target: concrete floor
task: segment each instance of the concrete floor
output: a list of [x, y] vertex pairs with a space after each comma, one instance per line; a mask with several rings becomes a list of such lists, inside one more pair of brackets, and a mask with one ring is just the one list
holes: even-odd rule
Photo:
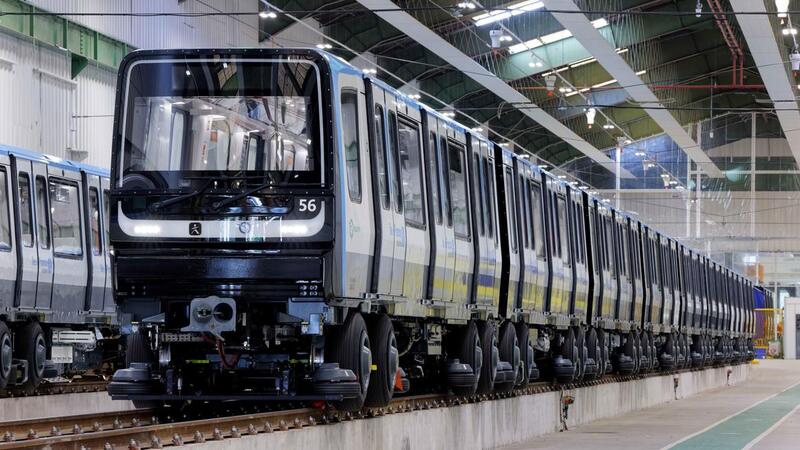
[[611, 418], [598, 420], [564, 432], [545, 435], [523, 443], [502, 448], [506, 450], [546, 449], [609, 449], [714, 450], [743, 449], [766, 450], [800, 449], [800, 361], [764, 360], [753, 366], [749, 379], [735, 386], [711, 390], [685, 399]]

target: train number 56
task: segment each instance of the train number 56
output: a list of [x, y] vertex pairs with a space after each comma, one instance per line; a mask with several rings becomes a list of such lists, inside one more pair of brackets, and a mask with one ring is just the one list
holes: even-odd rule
[[314, 199], [299, 199], [299, 212], [315, 212], [317, 209], [317, 201]]

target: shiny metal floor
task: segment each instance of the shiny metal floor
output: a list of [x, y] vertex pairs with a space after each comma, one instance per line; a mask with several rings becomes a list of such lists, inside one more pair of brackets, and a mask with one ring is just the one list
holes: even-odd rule
[[506, 450], [547, 449], [592, 449], [717, 450], [750, 449], [765, 450], [800, 449], [800, 361], [766, 360], [754, 365], [749, 380], [736, 386], [719, 389], [651, 408], [608, 419], [599, 420], [565, 432], [546, 435], [531, 441], [505, 448]]

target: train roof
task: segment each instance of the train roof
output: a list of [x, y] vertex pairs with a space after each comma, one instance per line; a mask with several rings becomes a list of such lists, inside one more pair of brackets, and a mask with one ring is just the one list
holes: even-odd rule
[[61, 169], [74, 172], [83, 172], [104, 177], [110, 177], [110, 170], [62, 159], [58, 157], [15, 147], [0, 144], [0, 155], [12, 155], [18, 158], [36, 162], [40, 162]]

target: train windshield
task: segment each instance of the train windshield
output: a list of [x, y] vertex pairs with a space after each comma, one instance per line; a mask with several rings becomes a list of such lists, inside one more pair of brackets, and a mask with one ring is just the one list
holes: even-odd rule
[[311, 60], [295, 59], [265, 60], [218, 60], [145, 61], [132, 65], [127, 79], [121, 165], [120, 187], [124, 189], [168, 189], [188, 186], [188, 180], [202, 178], [214, 179], [235, 178], [249, 184], [318, 184], [322, 182], [321, 115], [320, 74]]

